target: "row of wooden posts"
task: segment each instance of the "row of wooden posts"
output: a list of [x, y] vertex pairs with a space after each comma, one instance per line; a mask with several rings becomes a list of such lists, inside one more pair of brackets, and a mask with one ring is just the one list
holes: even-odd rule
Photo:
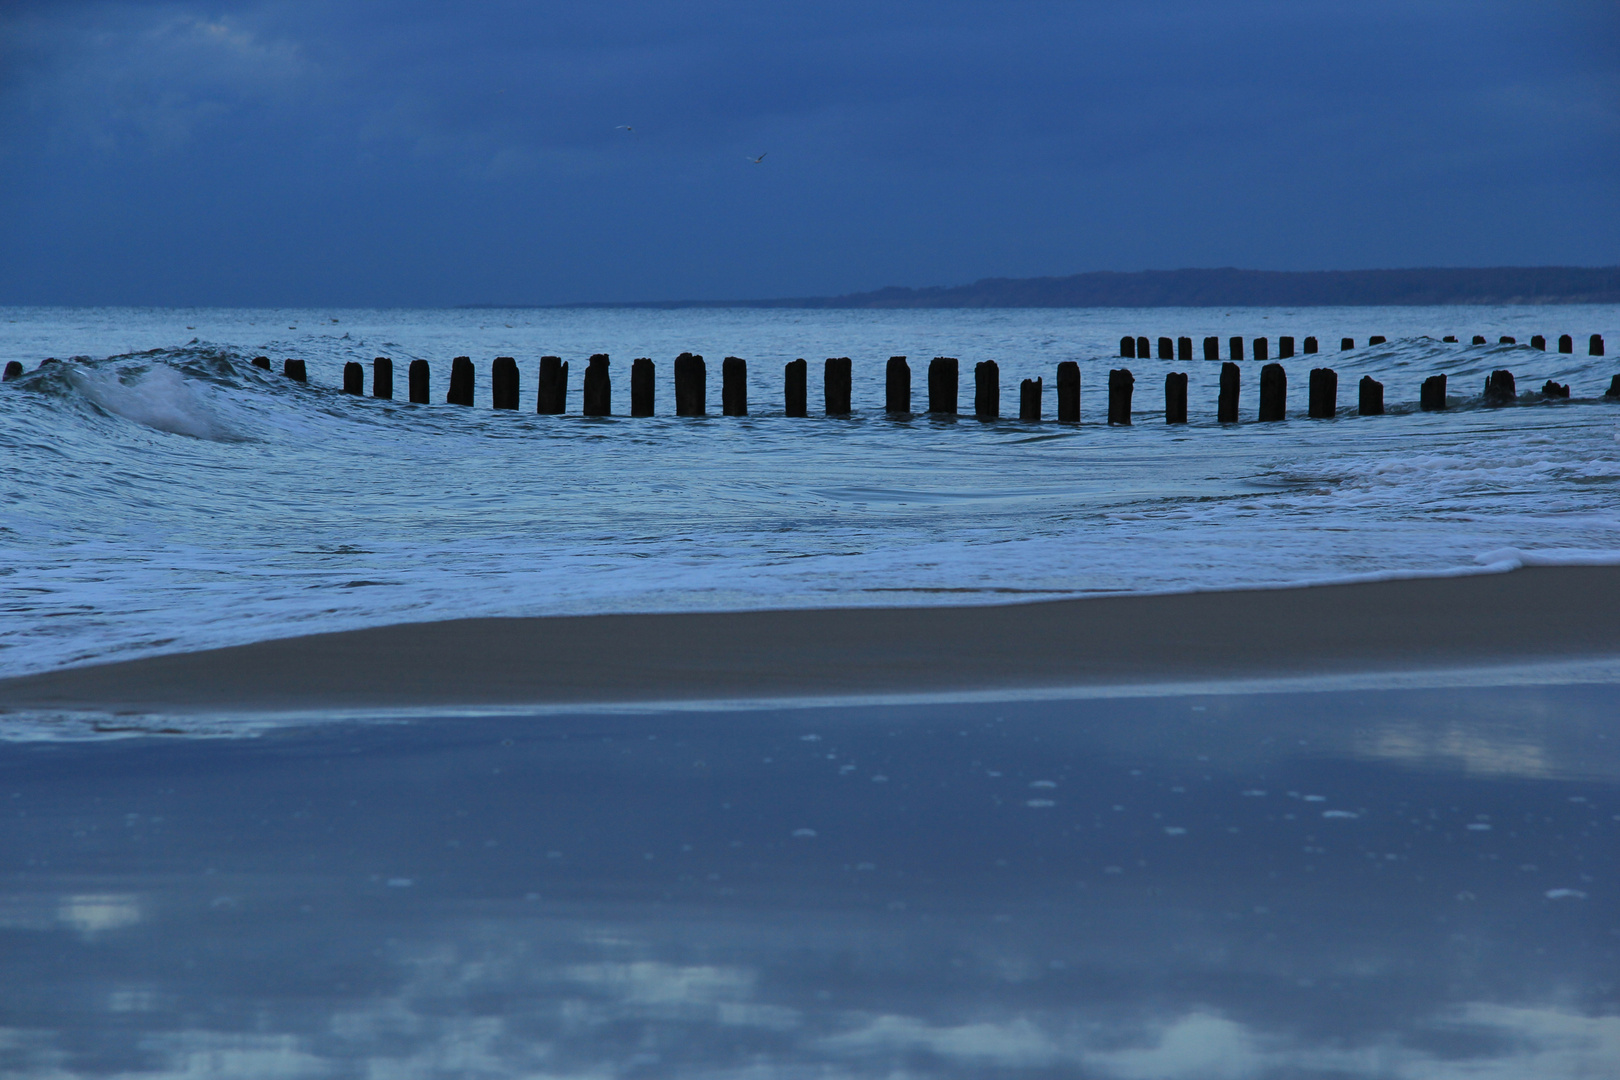
[[[1161, 335], [1157, 340], [1157, 358], [1163, 360], [1189, 361], [1193, 360], [1193, 338], [1185, 336], [1174, 339]], [[1123, 336], [1120, 341], [1119, 357], [1149, 359], [1153, 357], [1151, 339], [1145, 336]], [[1214, 335], [1203, 338], [1203, 356], [1206, 361], [1220, 361], [1220, 339]], [[1228, 358], [1233, 361], [1244, 361], [1245, 339], [1239, 335], [1228, 339]], [[1270, 360], [1268, 337], [1252, 338], [1253, 360], [1260, 361]], [[1289, 359], [1295, 355], [1295, 337], [1282, 335], [1278, 340], [1278, 359]], [[1588, 356], [1605, 356], [1603, 335], [1592, 334], [1588, 342]], [[1557, 352], [1571, 355], [1574, 351], [1574, 341], [1570, 334], [1559, 336]], [[1316, 337], [1306, 337], [1303, 342], [1303, 354], [1318, 354], [1319, 346]], [[1543, 351], [1547, 349], [1547, 339], [1541, 335], [1530, 337], [1530, 347]], [[1356, 348], [1354, 337], [1343, 337], [1340, 344], [1340, 351], [1350, 351]], [[1367, 339], [1368, 348], [1386, 343], [1386, 336], [1374, 335]], [[1504, 345], [1518, 344], [1514, 336], [1502, 335], [1497, 342]], [[1485, 335], [1474, 335], [1472, 341], [1475, 346], [1488, 344]], [[1456, 335], [1447, 335], [1442, 340], [1447, 343], [1459, 343]]]
[[[677, 416], [703, 416], [706, 411], [706, 367], [703, 357], [683, 352], [674, 362], [675, 402]], [[935, 357], [927, 371], [928, 413], [957, 414], [960, 364], [955, 357]], [[566, 407], [568, 362], [549, 355], [540, 360], [537, 413], [562, 414]], [[831, 416], [851, 413], [852, 360], [844, 357], [824, 361], [824, 412]], [[606, 353], [591, 356], [584, 376], [583, 415], [611, 415], [611, 386]], [[1283, 420], [1286, 408], [1287, 376], [1282, 364], [1273, 362], [1261, 368], [1258, 421]], [[726, 357], [722, 364], [722, 412], [730, 417], [748, 414], [747, 361]], [[992, 360], [974, 365], [974, 417], [994, 420], [1000, 416], [999, 366]], [[1310, 371], [1307, 414], [1312, 418], [1332, 418], [1338, 411], [1338, 375], [1331, 367]], [[911, 371], [906, 357], [894, 356], [887, 362], [885, 412], [911, 414]], [[1130, 425], [1135, 378], [1128, 368], [1108, 372], [1108, 424]], [[1057, 420], [1080, 421], [1080, 372], [1078, 362], [1066, 361], [1057, 365]], [[518, 409], [519, 375], [514, 357], [497, 357], [491, 367], [493, 404], [496, 409]], [[631, 416], [653, 416], [655, 366], [650, 358], [638, 358], [631, 368]], [[787, 417], [808, 416], [807, 362], [800, 358], [785, 365], [784, 403]], [[1217, 401], [1217, 422], [1237, 423], [1242, 370], [1231, 361], [1222, 364]], [[1187, 423], [1188, 374], [1171, 371], [1164, 380], [1166, 423]], [[475, 371], [470, 357], [454, 358], [446, 403], [473, 405]], [[1498, 369], [1487, 379], [1482, 399], [1488, 405], [1509, 404], [1518, 397], [1513, 373]], [[1042, 420], [1042, 378], [1021, 381], [1019, 418], [1028, 422]], [[1384, 384], [1364, 375], [1358, 386], [1358, 415], [1384, 414]], [[1447, 375], [1427, 377], [1419, 390], [1421, 411], [1443, 411], [1447, 406]], [[409, 399], [417, 404], [429, 402], [429, 368], [426, 360], [412, 360], [409, 369]], [[390, 358], [374, 359], [372, 397], [393, 398], [393, 365]], [[364, 369], [359, 362], [347, 362], [344, 371], [344, 392], [364, 395]], [[304, 360], [284, 360], [283, 374], [298, 381], [307, 381]], [[1547, 398], [1569, 398], [1569, 386], [1548, 380], [1540, 392]], [[1620, 397], [1620, 375], [1614, 376], [1605, 396]], [[268, 357], [256, 357], [254, 365], [270, 369]]]

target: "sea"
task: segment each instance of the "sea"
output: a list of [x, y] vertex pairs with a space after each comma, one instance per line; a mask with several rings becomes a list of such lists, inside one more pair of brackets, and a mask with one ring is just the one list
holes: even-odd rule
[[[0, 308], [0, 360], [26, 369], [0, 389], [0, 676], [323, 631], [459, 617], [846, 606], [1004, 603], [1086, 595], [1287, 586], [1383, 577], [1493, 572], [1528, 563], [1620, 561], [1620, 398], [1606, 397], [1620, 357], [1587, 354], [1592, 333], [1620, 350], [1619, 306], [1383, 307], [1379, 308], [861, 310], [560, 308], [431, 310]], [[960, 414], [885, 415], [884, 372], [891, 355], [909, 356], [914, 407], [922, 410], [931, 357], [960, 359]], [[1257, 423], [1259, 369], [1253, 338], [1318, 337], [1323, 351], [1287, 359], [1287, 420]], [[1245, 337], [1239, 424], [1215, 422], [1219, 364], [1201, 359], [1204, 336]], [[674, 417], [673, 359], [684, 351], [707, 358], [707, 417]], [[382, 356], [394, 361], [395, 399], [343, 394], [342, 367]], [[567, 414], [536, 414], [536, 371], [542, 354], [570, 360]], [[849, 356], [853, 366], [853, 414], [821, 416], [823, 359]], [[1193, 362], [1119, 358], [1121, 335], [1193, 337]], [[614, 416], [579, 415], [586, 358], [609, 354]], [[1056, 423], [1055, 370], [1061, 361], [1077, 361], [1082, 381], [1081, 423]], [[748, 361], [748, 416], [720, 416], [721, 359]], [[1338, 371], [1338, 416], [1307, 420], [1306, 384], [1313, 365]], [[1131, 426], [1106, 425], [1108, 372], [1124, 366], [1136, 377]], [[656, 416], [628, 417], [630, 361], [656, 362]], [[489, 364], [498, 355], [518, 360], [520, 409], [493, 410]], [[811, 417], [783, 415], [784, 363], [808, 359]], [[998, 363], [1001, 418], [973, 417], [975, 364]], [[1189, 423], [1165, 424], [1163, 378], [1171, 370], [1189, 375]], [[475, 405], [444, 403], [452, 357], [475, 361]], [[1514, 372], [1519, 396], [1512, 407], [1483, 407], [1482, 385], [1497, 368]], [[1364, 374], [1385, 384], [1386, 415], [1357, 416], [1355, 387]], [[406, 368], [420, 358], [432, 368], [432, 403], [406, 402]], [[1449, 376], [1446, 411], [1418, 411], [1419, 384], [1434, 373]], [[1042, 421], [1017, 420], [1020, 380], [1043, 379]], [[287, 357], [306, 361], [307, 384], [280, 374]], [[1567, 400], [1542, 394], [1548, 380], [1569, 385]]]

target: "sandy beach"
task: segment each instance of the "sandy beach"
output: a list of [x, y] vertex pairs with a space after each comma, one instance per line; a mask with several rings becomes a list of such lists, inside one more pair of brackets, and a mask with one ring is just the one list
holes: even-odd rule
[[0, 681], [0, 708], [138, 711], [244, 711], [634, 702], [998, 690], [1387, 671], [1608, 657], [1620, 654], [1620, 567], [1557, 567], [1449, 578], [1402, 580], [1303, 588], [1081, 599], [1005, 606], [880, 608], [458, 620], [379, 627], [57, 671]]

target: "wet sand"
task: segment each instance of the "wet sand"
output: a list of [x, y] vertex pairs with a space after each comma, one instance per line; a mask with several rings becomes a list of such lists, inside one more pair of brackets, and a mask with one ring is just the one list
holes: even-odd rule
[[572, 704], [1013, 690], [1257, 677], [1326, 675], [1620, 656], [1620, 567], [1546, 567], [1496, 574], [1285, 589], [1079, 599], [1004, 606], [880, 608], [452, 620], [324, 634], [44, 673], [0, 681], [0, 708], [188, 712]]

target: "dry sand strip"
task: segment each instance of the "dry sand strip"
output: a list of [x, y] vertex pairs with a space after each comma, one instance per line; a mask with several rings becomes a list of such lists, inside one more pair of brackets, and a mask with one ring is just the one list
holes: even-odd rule
[[1171, 681], [1316, 675], [1620, 657], [1620, 567], [1557, 567], [1470, 576], [1300, 588], [1094, 598], [1002, 606], [884, 608], [454, 620], [314, 635], [0, 680], [0, 709], [75, 709], [122, 712], [281, 711], [770, 698], [1079, 687]]

